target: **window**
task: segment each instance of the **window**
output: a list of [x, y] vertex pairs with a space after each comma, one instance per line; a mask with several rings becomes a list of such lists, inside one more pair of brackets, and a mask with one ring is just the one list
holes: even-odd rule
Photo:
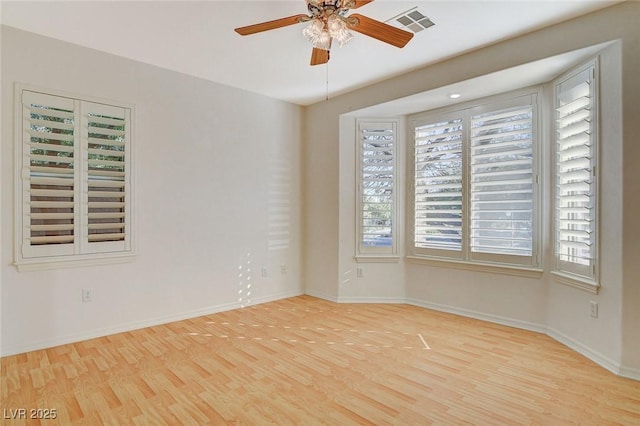
[[[531, 259], [533, 252], [534, 203], [533, 118], [533, 105], [523, 103], [514, 107], [477, 113], [471, 117], [470, 154], [470, 248], [472, 253], [490, 253]], [[511, 263], [520, 263], [513, 257]]]
[[532, 93], [505, 100], [456, 110], [413, 117], [414, 140], [413, 155], [413, 255], [440, 258], [467, 262], [494, 263], [535, 267], [538, 261], [537, 217], [538, 177], [536, 156], [537, 124], [537, 93]]
[[463, 172], [463, 147], [462, 118], [454, 115], [450, 117], [435, 117], [425, 123], [415, 124], [415, 148], [414, 163], [415, 167], [414, 192], [414, 242], [417, 249], [426, 249], [424, 253], [440, 254], [452, 257], [461, 257], [462, 252]]
[[397, 123], [393, 121], [363, 121], [358, 121], [358, 149], [359, 163], [358, 210], [359, 214], [358, 233], [358, 256], [392, 255], [396, 253], [396, 168], [396, 145]]
[[18, 87], [17, 94], [17, 159], [16, 168], [18, 187], [16, 226], [16, 263], [19, 269], [48, 267], [65, 262], [126, 255], [132, 252], [131, 153], [131, 108], [89, 101]]
[[555, 170], [556, 174], [555, 191], [555, 270], [572, 278], [596, 285], [597, 281], [597, 179], [596, 168], [597, 152], [596, 63], [592, 62], [562, 77], [555, 82], [554, 98], [555, 118]]

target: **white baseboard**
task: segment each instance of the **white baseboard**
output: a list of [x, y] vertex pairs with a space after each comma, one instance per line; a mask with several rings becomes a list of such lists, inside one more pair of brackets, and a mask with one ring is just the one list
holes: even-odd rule
[[275, 301], [304, 295], [305, 293], [302, 288], [297, 290], [289, 291], [270, 295], [257, 298], [252, 301], [251, 305], [261, 304]]
[[552, 328], [549, 328], [546, 334], [561, 343], [596, 363], [604, 368], [617, 375], [620, 375], [621, 368], [619, 363], [607, 357], [566, 335]]
[[338, 303], [366, 303], [389, 304], [406, 304], [406, 299], [402, 297], [338, 297]]
[[[87, 332], [55, 337], [12, 347], [3, 347], [3, 352], [0, 356], [8, 356], [57, 346], [110, 335], [174, 322], [241, 308], [244, 306], [239, 302], [231, 302], [197, 309], [176, 314], [167, 315], [145, 320], [128, 322], [113, 326], [96, 329]], [[288, 298], [302, 295], [304, 292], [300, 289], [294, 291], [279, 293], [258, 298], [251, 300], [250, 305], [255, 305]]]
[[338, 303], [338, 298], [334, 296], [329, 295], [325, 293], [316, 291], [312, 289], [306, 289], [304, 294], [314, 297], [332, 302], [337, 303]]
[[427, 302], [421, 300], [409, 298], [411, 299], [405, 299], [407, 304], [443, 312], [449, 313], [481, 320], [526, 330], [542, 333], [546, 333], [547, 329], [545, 325], [494, 315], [457, 307], [435, 303]]
[[635, 380], [640, 381], [640, 369], [621, 366], [619, 374], [620, 376]]
[[304, 292], [307, 295], [325, 300], [336, 303], [373, 303], [396, 304], [402, 304], [406, 303], [406, 299], [403, 297], [360, 297], [356, 296], [338, 297], [328, 295], [325, 293], [314, 291], [316, 290], [308, 289]]

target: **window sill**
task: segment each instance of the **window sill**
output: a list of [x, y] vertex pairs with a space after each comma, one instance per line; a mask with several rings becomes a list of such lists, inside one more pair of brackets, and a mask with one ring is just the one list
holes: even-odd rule
[[565, 285], [595, 294], [599, 294], [600, 285], [594, 282], [587, 279], [582, 279], [576, 276], [574, 276], [557, 271], [552, 271], [552, 275], [558, 283]]
[[19, 272], [37, 271], [72, 268], [133, 262], [136, 253], [127, 253], [117, 253], [89, 255], [61, 256], [48, 258], [26, 259], [13, 263]]
[[394, 255], [385, 255], [387, 256], [381, 255], [359, 255], [354, 257], [357, 263], [399, 263], [400, 259], [400, 256]]
[[542, 269], [515, 265], [504, 265], [485, 263], [460, 261], [447, 259], [422, 257], [418, 256], [408, 256], [407, 261], [414, 264], [433, 266], [456, 269], [467, 270], [479, 272], [492, 273], [532, 278], [540, 278], [544, 272]]

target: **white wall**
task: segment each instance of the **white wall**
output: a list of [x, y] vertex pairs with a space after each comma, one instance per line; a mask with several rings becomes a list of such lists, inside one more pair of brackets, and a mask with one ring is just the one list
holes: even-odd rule
[[[300, 172], [302, 109], [294, 105], [3, 26], [2, 31], [2, 196], [1, 200], [2, 354], [6, 355], [223, 309], [301, 294], [301, 243]], [[13, 101], [15, 82], [135, 104], [135, 200], [137, 257], [133, 263], [35, 272], [18, 272], [13, 265], [13, 184], [14, 180]], [[282, 231], [276, 209], [288, 204], [288, 241], [284, 244], [275, 240], [272, 233]], [[238, 276], [239, 267], [246, 267], [252, 262], [252, 294], [247, 296], [247, 288]], [[94, 302], [81, 303], [81, 288], [93, 288]], [[261, 267], [267, 267], [268, 277], [261, 277]], [[244, 301], [239, 302], [239, 291], [243, 291]], [[286, 273], [281, 273], [281, 264], [287, 267]]]
[[623, 135], [622, 170], [623, 193], [622, 220], [623, 225], [622, 244], [622, 277], [623, 281], [622, 296], [622, 364], [630, 376], [640, 377], [640, 299], [640, 221], [638, 220], [640, 208], [640, 175], [637, 162], [640, 157], [640, 144], [638, 140], [640, 133], [640, 63], [640, 30], [637, 24], [640, 20], [640, 8], [637, 2], [633, 2], [633, 6], [629, 6], [624, 10], [628, 14], [620, 31], [624, 31], [625, 35], [622, 46], [623, 67], [622, 72], [622, 104], [623, 110], [622, 131]]
[[331, 300], [337, 300], [339, 276], [337, 260], [337, 254], [339, 250], [338, 217], [339, 196], [338, 149], [337, 145], [338, 135], [337, 115], [334, 123], [324, 122], [326, 116], [334, 119], [328, 107], [330, 103], [320, 103], [310, 108], [305, 108], [305, 117], [311, 117], [304, 120], [303, 141], [303, 216], [303, 280], [307, 294]]
[[[616, 43], [599, 53], [600, 80], [599, 89], [600, 123], [599, 136], [600, 149], [598, 155], [600, 200], [599, 213], [600, 224], [599, 243], [600, 282], [601, 286], [600, 293], [596, 295], [574, 289], [557, 282], [553, 276], [549, 276], [548, 325], [550, 335], [572, 346], [580, 347], [593, 358], [615, 370], [615, 365], [619, 364], [621, 355], [622, 293], [623, 286], [622, 271], [622, 236], [623, 232], [622, 219], [622, 163], [623, 141], [621, 129], [622, 119], [622, 105], [621, 101], [622, 77], [621, 43]], [[589, 305], [591, 301], [597, 302], [599, 306], [597, 319], [591, 318]], [[552, 252], [550, 246], [547, 255], [547, 264], [551, 267]]]
[[[344, 95], [306, 109], [306, 123], [321, 123], [323, 127], [305, 130], [305, 146], [312, 147], [303, 158], [306, 180], [305, 204], [313, 203], [314, 208], [306, 211], [304, 230], [305, 235], [325, 235], [323, 246], [305, 240], [306, 259], [315, 269], [305, 271], [305, 282], [313, 282], [313, 291], [339, 301], [345, 296], [363, 299], [381, 296], [380, 288], [404, 286], [404, 297], [412, 303], [446, 309], [549, 333], [612, 370], [640, 378], [640, 312], [637, 308], [640, 304], [640, 224], [634, 219], [640, 206], [640, 179], [633, 165], [640, 156], [637, 136], [640, 132], [640, 91], [637, 77], [640, 73], [640, 46], [639, 40], [640, 3], [626, 2], [591, 14], [487, 47]], [[350, 287], [341, 282], [355, 266], [347, 250], [336, 250], [336, 243], [345, 244], [354, 239], [355, 226], [349, 225], [354, 201], [342, 185], [354, 187], [353, 173], [351, 148], [343, 146], [338, 127], [340, 116], [357, 110], [579, 49], [616, 40], [622, 41], [603, 56], [603, 67], [607, 70], [602, 101], [609, 111], [604, 115], [603, 167], [602, 248], [602, 291], [596, 295], [558, 283], [547, 274], [531, 278], [461, 270], [409, 263], [399, 272], [396, 264], [376, 265], [375, 273], [366, 283]], [[600, 303], [600, 317], [595, 320], [589, 317], [589, 300]], [[309, 192], [309, 188], [316, 188], [326, 181], [331, 181], [335, 191]], [[545, 252], [548, 271], [551, 249], [547, 244]], [[615, 131], [620, 123], [624, 132]], [[551, 185], [546, 183], [547, 198]], [[550, 205], [544, 213], [548, 218]], [[335, 189], [337, 176], [340, 187]], [[548, 150], [545, 159], [551, 158]]]

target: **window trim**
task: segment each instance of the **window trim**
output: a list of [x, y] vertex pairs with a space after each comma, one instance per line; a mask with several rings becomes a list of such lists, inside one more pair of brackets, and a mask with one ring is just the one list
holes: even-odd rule
[[459, 270], [467, 270], [475, 272], [480, 272], [514, 276], [529, 278], [539, 278], [543, 275], [544, 271], [541, 267], [528, 267], [517, 265], [500, 263], [478, 262], [480, 261], [472, 262], [448, 258], [444, 258], [410, 255], [405, 258], [410, 263], [420, 265], [449, 268]]
[[[551, 216], [551, 226], [552, 266], [551, 273], [556, 282], [593, 293], [597, 295], [601, 286], [600, 281], [600, 185], [601, 180], [599, 163], [600, 149], [600, 83], [599, 56], [596, 56], [580, 64], [569, 69], [551, 81], [552, 90], [551, 113], [551, 148], [552, 172], [553, 176], [551, 202], [552, 207]], [[558, 234], [557, 211], [557, 167], [556, 104], [559, 91], [559, 85], [590, 69], [592, 70], [591, 79], [593, 86], [593, 101], [591, 105], [593, 109], [592, 120], [591, 144], [592, 166], [595, 170], [592, 175], [593, 185], [593, 193], [592, 198], [594, 206], [593, 211], [594, 218], [593, 237], [593, 264], [585, 269], [591, 269], [591, 273], [587, 275], [578, 272], [565, 269], [562, 265], [571, 263], [561, 261], [557, 255]]]
[[[392, 118], [378, 118], [358, 117], [355, 124], [356, 156], [357, 165], [356, 170], [356, 213], [355, 260], [359, 263], [398, 263], [400, 258], [399, 251], [400, 244], [399, 235], [399, 204], [400, 200], [399, 193], [399, 148], [401, 124], [400, 119]], [[392, 242], [391, 247], [367, 247], [362, 244], [363, 237], [362, 212], [363, 207], [362, 194], [362, 156], [363, 152], [362, 139], [362, 125], [369, 123], [373, 125], [391, 126], [394, 135], [393, 144], [393, 176], [391, 216], [392, 220], [391, 228]]]
[[[135, 152], [135, 105], [128, 103], [88, 96], [21, 83], [14, 83], [14, 90], [14, 175], [14, 260], [13, 265], [20, 271], [48, 270], [75, 267], [121, 263], [133, 261], [136, 255], [135, 246]], [[108, 105], [128, 110], [128, 129], [129, 141], [127, 154], [128, 158], [126, 164], [128, 168], [126, 176], [129, 194], [126, 196], [129, 221], [126, 236], [127, 240], [124, 245], [125, 250], [63, 254], [57, 254], [29, 257], [25, 257], [22, 252], [22, 246], [24, 242], [23, 231], [27, 214], [24, 210], [23, 168], [24, 154], [23, 125], [23, 107], [22, 96], [24, 91], [39, 93], [50, 96], [70, 99], [77, 103], [84, 102], [88, 103]], [[75, 218], [82, 218], [82, 213], [77, 211]], [[80, 158], [77, 163], [82, 163], [84, 159]], [[81, 191], [80, 187], [73, 191]], [[82, 245], [81, 240], [77, 243]], [[78, 135], [80, 141], [82, 136]]]
[[[542, 187], [541, 183], [542, 175], [541, 161], [543, 125], [542, 119], [543, 95], [543, 87], [539, 85], [507, 92], [454, 105], [413, 114], [408, 117], [410, 131], [407, 132], [408, 149], [407, 156], [409, 166], [406, 171], [409, 184], [407, 188], [407, 257], [413, 262], [489, 272], [520, 271], [525, 276], [538, 275], [542, 273], [543, 260], [542, 255]], [[415, 178], [414, 174], [415, 150], [415, 130], [416, 122], [436, 122], [441, 118], [458, 116], [463, 117], [463, 181], [462, 185], [463, 197], [463, 209], [468, 211], [470, 204], [470, 166], [469, 119], [475, 110], [481, 108], [487, 110], [515, 104], [519, 98], [530, 97], [533, 114], [533, 178], [532, 255], [526, 257], [526, 262], [511, 262], [512, 255], [494, 255], [486, 256], [481, 253], [471, 254], [470, 249], [470, 219], [463, 217], [463, 246], [461, 252], [437, 249], [421, 249], [415, 247]]]

